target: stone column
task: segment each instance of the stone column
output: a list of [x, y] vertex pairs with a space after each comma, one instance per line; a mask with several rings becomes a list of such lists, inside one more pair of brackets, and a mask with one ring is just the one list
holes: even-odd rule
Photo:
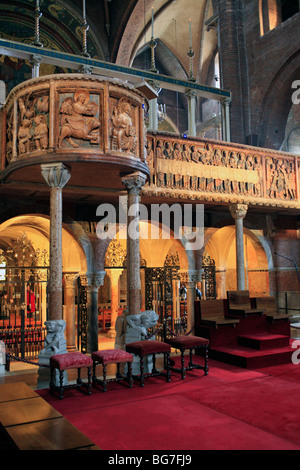
[[146, 175], [140, 172], [137, 172], [122, 178], [122, 182], [126, 187], [128, 193], [127, 204], [127, 311], [129, 315], [135, 315], [140, 313], [141, 309], [141, 293], [140, 270], [140, 258], [139, 227], [139, 194], [146, 181]]
[[64, 279], [65, 283], [64, 288], [65, 317], [66, 323], [66, 333], [67, 349], [72, 352], [76, 350], [76, 343], [75, 310], [75, 294], [76, 282], [80, 273], [64, 273]]
[[116, 337], [115, 325], [117, 317], [118, 317], [119, 303], [119, 280], [123, 270], [121, 269], [112, 269], [107, 271], [108, 276], [109, 275], [111, 283], [111, 324], [110, 329], [108, 333], [108, 336], [112, 338]]
[[232, 216], [235, 220], [236, 234], [236, 261], [237, 283], [237, 290], [245, 290], [245, 277], [244, 254], [243, 226], [243, 220], [247, 213], [248, 206], [244, 204], [233, 204], [229, 206], [229, 208]]
[[87, 279], [87, 317], [88, 315], [87, 324], [87, 352], [91, 353], [98, 350], [98, 292], [99, 288], [104, 282], [104, 277], [107, 271], [99, 271], [95, 273], [87, 273], [86, 277]]
[[39, 77], [39, 73], [40, 65], [42, 61], [42, 57], [37, 55], [33, 55], [30, 60], [30, 64], [32, 67], [32, 78], [37, 78]]
[[191, 91], [187, 91], [185, 95], [188, 101], [188, 132], [189, 136], [191, 136], [195, 137], [196, 135], [196, 99], [195, 95], [196, 94]]
[[149, 130], [156, 131], [158, 130], [158, 107], [157, 98], [156, 98], [149, 101]]
[[63, 318], [62, 309], [62, 189], [69, 180], [71, 176], [69, 171], [65, 165], [61, 163], [55, 163], [51, 164], [45, 164], [41, 165], [41, 169], [42, 175], [50, 188], [50, 268], [49, 291], [49, 320], [59, 320]]
[[231, 100], [229, 99], [225, 99], [222, 103], [222, 136], [223, 140], [229, 142], [231, 141], [230, 120], [230, 106]]

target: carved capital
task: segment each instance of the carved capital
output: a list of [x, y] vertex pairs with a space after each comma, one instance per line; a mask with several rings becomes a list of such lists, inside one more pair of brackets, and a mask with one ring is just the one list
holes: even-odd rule
[[123, 185], [125, 185], [127, 190], [129, 194], [139, 194], [141, 189], [145, 184], [147, 179], [146, 175], [140, 172], [137, 172], [126, 176], [121, 179]]
[[79, 273], [64, 273], [64, 277], [65, 285], [66, 288], [75, 288], [75, 284], [79, 276]]
[[55, 163], [51, 164], [41, 164], [41, 173], [49, 187], [54, 188], [62, 188], [66, 185], [69, 180], [71, 176], [69, 169], [62, 163]]
[[231, 204], [229, 207], [231, 215], [235, 220], [239, 220], [244, 219], [247, 213], [248, 207], [246, 204]]
[[106, 271], [97, 271], [99, 272], [91, 273], [87, 273], [86, 277], [87, 281], [87, 286], [93, 291], [99, 292], [98, 291], [100, 286], [103, 285], [104, 281], [104, 278], [106, 274]]

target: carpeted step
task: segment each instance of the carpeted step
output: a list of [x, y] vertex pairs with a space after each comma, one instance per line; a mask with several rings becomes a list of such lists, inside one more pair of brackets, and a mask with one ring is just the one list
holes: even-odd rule
[[241, 367], [251, 369], [260, 368], [274, 365], [278, 365], [291, 363], [293, 350], [288, 346], [280, 348], [276, 348], [265, 350], [256, 350], [238, 345], [230, 347], [228, 346], [212, 348], [210, 350], [209, 357], [216, 360]]
[[237, 339], [239, 345], [259, 350], [266, 350], [271, 348], [282, 347], [288, 346], [290, 340], [289, 336], [276, 334], [271, 334], [266, 332], [266, 333], [251, 334], [243, 335], [239, 335]]

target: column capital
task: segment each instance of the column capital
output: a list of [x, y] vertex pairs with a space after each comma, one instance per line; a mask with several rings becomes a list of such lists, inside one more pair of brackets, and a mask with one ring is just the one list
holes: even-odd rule
[[185, 97], [189, 100], [192, 98], [194, 98], [198, 95], [197, 94], [194, 90], [190, 89], [188, 90], [184, 93]]
[[87, 284], [90, 289], [95, 291], [98, 292], [100, 286], [103, 285], [104, 281], [104, 278], [106, 274], [106, 271], [97, 271], [99, 272], [92, 273], [88, 273], [86, 274]]
[[75, 286], [75, 284], [79, 276], [79, 273], [77, 272], [65, 272], [67, 273], [63, 273], [64, 281], [65, 279], [65, 284], [66, 288], [74, 288]]
[[140, 191], [145, 184], [147, 180], [147, 176], [143, 173], [139, 172], [136, 172], [125, 176], [121, 178], [122, 184], [125, 185], [129, 193], [135, 194], [139, 194]]
[[236, 220], [240, 220], [244, 219], [247, 213], [248, 207], [248, 205], [244, 204], [231, 204], [229, 207], [232, 217]]
[[227, 106], [229, 106], [231, 104], [232, 100], [231, 98], [227, 97], [225, 98], [220, 102], [224, 105]]
[[71, 176], [69, 169], [62, 163], [52, 163], [54, 164], [48, 163], [50, 164], [41, 164], [41, 172], [47, 184], [52, 188], [62, 188], [66, 185], [69, 180]]

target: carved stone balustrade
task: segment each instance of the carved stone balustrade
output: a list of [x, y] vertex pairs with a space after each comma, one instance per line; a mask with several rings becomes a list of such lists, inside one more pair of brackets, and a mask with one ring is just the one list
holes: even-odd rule
[[[73, 185], [94, 187], [105, 186], [121, 188], [120, 175], [140, 170], [147, 175], [149, 171], [145, 161], [145, 137], [144, 110], [146, 98], [140, 91], [119, 80], [107, 79], [99, 76], [79, 74], [59, 74], [28, 80], [14, 88], [8, 96], [3, 111], [4, 131], [2, 135], [2, 180], [41, 182], [40, 164], [62, 162], [70, 168]], [[82, 163], [85, 163], [83, 172]], [[86, 165], [91, 162], [95, 165]]]
[[148, 133], [147, 138], [147, 161], [150, 171], [150, 181], [144, 187], [142, 192], [144, 196], [163, 196], [171, 198], [228, 204], [234, 203], [239, 204], [282, 207], [293, 209], [300, 209], [300, 182], [298, 177], [300, 157], [284, 152], [232, 143], [196, 138], [182, 138], [176, 135], [159, 132], [154, 134]]

